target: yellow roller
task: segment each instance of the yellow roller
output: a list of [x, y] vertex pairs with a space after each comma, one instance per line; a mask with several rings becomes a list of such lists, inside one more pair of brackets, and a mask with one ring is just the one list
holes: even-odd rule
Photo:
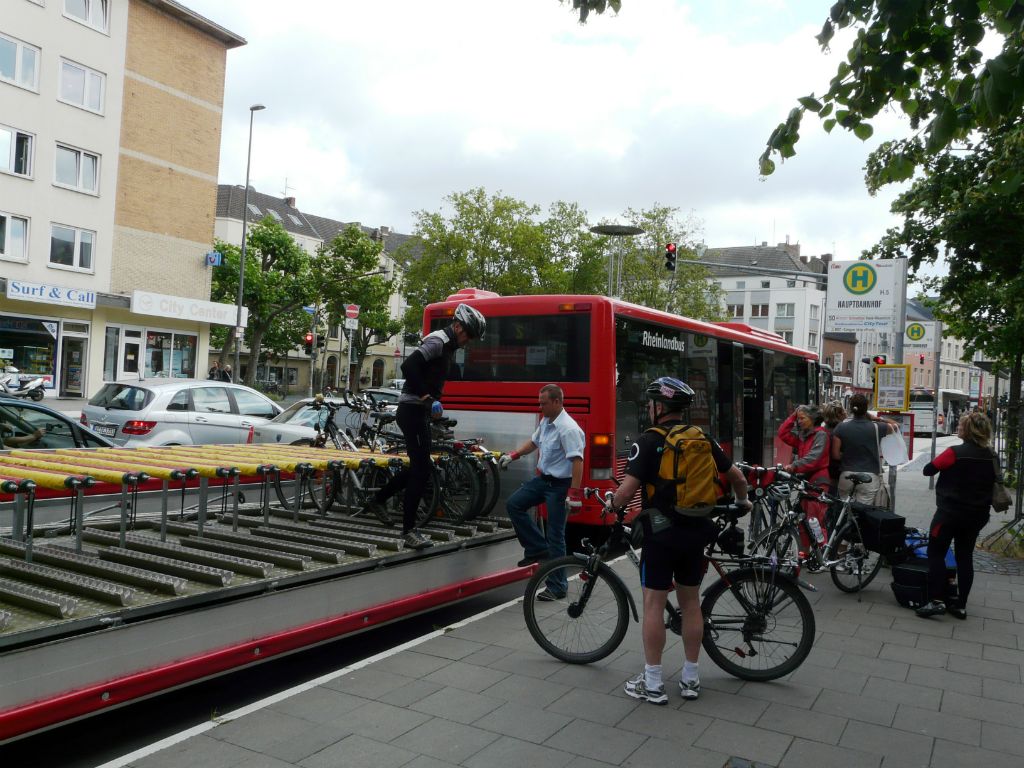
[[80, 475], [39, 470], [20, 465], [11, 464], [5, 461], [0, 461], [0, 473], [22, 479], [29, 479], [35, 481], [38, 486], [53, 490], [69, 490], [68, 482], [73, 479], [78, 479], [88, 486], [95, 480], [90, 477], [84, 477]]
[[85, 455], [81, 455], [78, 449], [59, 449], [54, 452], [61, 455], [68, 454], [74, 455], [74, 461], [83, 465], [107, 469], [123, 468], [128, 471], [139, 472], [144, 472], [154, 478], [166, 480], [174, 480], [173, 473], [185, 470], [177, 468], [169, 468], [152, 464], [148, 464], [117, 459], [107, 459]]
[[181, 457], [176, 457], [166, 452], [158, 452], [156, 448], [152, 450], [144, 449], [96, 449], [96, 453], [100, 455], [123, 456], [129, 451], [139, 457], [137, 460], [151, 460], [167, 464], [168, 468], [195, 469], [201, 476], [212, 479], [223, 479], [222, 475], [217, 472], [230, 468], [219, 464], [211, 463], [202, 463], [191, 460], [182, 463]]
[[9, 463], [20, 464], [27, 467], [32, 467], [60, 472], [66, 472], [70, 475], [81, 475], [90, 476], [102, 482], [118, 485], [123, 485], [125, 481], [125, 471], [121, 471], [88, 467], [84, 467], [71, 460], [64, 460], [52, 454], [43, 454], [48, 457], [45, 461], [36, 452], [20, 451], [12, 451], [7, 460]]

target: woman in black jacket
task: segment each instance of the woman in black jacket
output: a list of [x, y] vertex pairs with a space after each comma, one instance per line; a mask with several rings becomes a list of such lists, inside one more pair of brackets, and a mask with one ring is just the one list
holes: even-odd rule
[[[924, 476], [940, 475], [936, 484], [936, 512], [931, 523], [928, 547], [930, 601], [916, 610], [918, 616], [928, 617], [948, 612], [960, 619], [966, 619], [966, 604], [974, 578], [973, 553], [980, 532], [988, 521], [998, 461], [990, 448], [992, 429], [990, 421], [983, 413], [967, 413], [959, 420], [957, 434], [965, 442], [947, 449], [924, 467]], [[951, 542], [955, 544], [959, 598], [959, 605], [946, 605], [944, 600], [938, 598], [945, 595], [947, 587], [945, 557]]]

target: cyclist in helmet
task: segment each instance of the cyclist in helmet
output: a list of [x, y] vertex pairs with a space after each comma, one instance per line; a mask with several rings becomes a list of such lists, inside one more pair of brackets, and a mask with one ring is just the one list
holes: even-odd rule
[[[648, 497], [648, 486], [657, 483], [666, 434], [674, 425], [685, 424], [683, 411], [692, 403], [694, 392], [688, 385], [676, 378], [660, 377], [649, 384], [646, 390], [648, 415], [652, 428], [645, 431], [631, 449], [623, 480], [612, 499], [615, 508], [623, 508], [641, 488], [641, 514], [633, 524], [645, 526], [640, 569], [643, 592], [643, 615], [642, 634], [645, 663], [644, 671], [624, 685], [627, 695], [656, 704], [667, 704], [668, 698], [662, 678], [662, 656], [666, 640], [664, 616], [668, 593], [674, 583], [683, 619], [682, 632], [685, 660], [679, 685], [683, 699], [696, 699], [700, 692], [698, 661], [703, 631], [703, 622], [699, 600], [699, 586], [706, 567], [704, 549], [717, 533], [717, 526], [709, 517], [687, 517], [677, 514], [672, 504]], [[714, 440], [707, 436], [716, 468], [728, 479], [738, 504], [750, 508], [745, 477]]]
[[431, 546], [431, 541], [416, 530], [416, 511], [420, 504], [431, 472], [430, 441], [430, 419], [442, 417], [441, 397], [456, 350], [483, 336], [487, 321], [477, 309], [461, 303], [456, 309], [451, 325], [426, 335], [419, 347], [408, 356], [401, 367], [405, 380], [398, 402], [396, 421], [405, 439], [407, 452], [410, 462], [408, 468], [391, 479], [367, 505], [369, 511], [385, 522], [391, 522], [383, 504], [403, 488], [403, 532], [405, 545], [416, 550]]

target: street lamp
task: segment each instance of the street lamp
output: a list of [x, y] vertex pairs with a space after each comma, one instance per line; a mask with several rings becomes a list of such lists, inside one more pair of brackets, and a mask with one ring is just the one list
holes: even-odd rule
[[239, 283], [237, 297], [237, 308], [235, 334], [234, 367], [233, 374], [236, 382], [241, 377], [240, 358], [240, 348], [242, 341], [242, 313], [247, 232], [251, 157], [253, 122], [254, 113], [266, 108], [261, 104], [255, 104], [250, 107], [250, 118], [243, 212], [243, 224], [239, 271]]
[[[608, 224], [603, 224], [590, 227], [590, 232], [607, 237], [620, 238], [631, 237], [645, 232], [642, 228], [630, 225]], [[614, 250], [610, 248], [609, 253], [607, 296], [619, 295], [620, 289], [622, 262], [624, 254], [619, 254], [618, 274], [616, 270], [615, 255]]]

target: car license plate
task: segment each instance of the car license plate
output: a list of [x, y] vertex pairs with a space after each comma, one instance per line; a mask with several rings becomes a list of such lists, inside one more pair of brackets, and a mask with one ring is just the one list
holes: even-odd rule
[[94, 425], [93, 429], [98, 434], [110, 438], [116, 434], [117, 428], [115, 425]]

